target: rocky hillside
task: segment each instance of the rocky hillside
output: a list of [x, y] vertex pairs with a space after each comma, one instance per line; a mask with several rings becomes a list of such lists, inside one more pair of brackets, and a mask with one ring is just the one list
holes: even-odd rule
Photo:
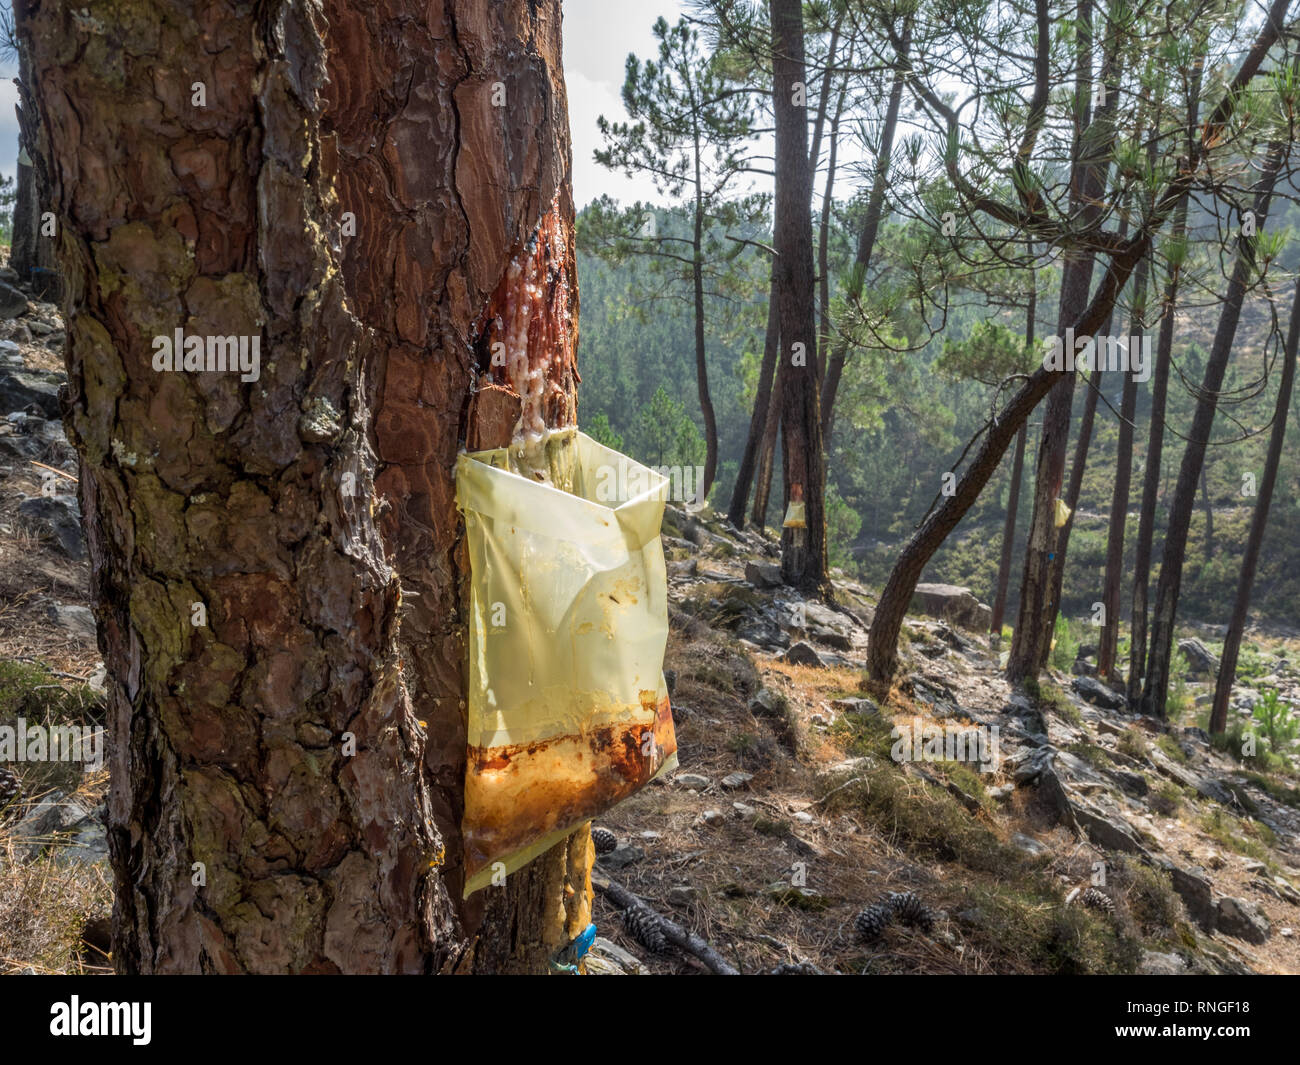
[[[724, 523], [671, 509], [666, 523], [672, 630], [668, 660], [681, 768], [612, 812], [597, 869], [680, 929], [695, 932], [743, 972], [1101, 972], [1196, 973], [1300, 971], [1300, 948], [1293, 930], [1300, 920], [1300, 792], [1290, 776], [1235, 761], [1194, 725], [1169, 725], [1128, 712], [1123, 699], [1089, 675], [1088, 658], [1029, 691], [1008, 689], [984, 633], [987, 611], [965, 591], [936, 585], [918, 596], [904, 633], [905, 678], [881, 700], [863, 689], [861, 673], [874, 596], [858, 583], [838, 581], [834, 607], [803, 599], [777, 583], [776, 544], [753, 533], [736, 536]], [[607, 898], [597, 912], [602, 935], [592, 966], [602, 971], [688, 972], [702, 963], [648, 931], [644, 911], [628, 922]], [[1283, 648], [1266, 678], [1294, 696], [1298, 677]], [[1243, 716], [1259, 694], [1244, 687], [1236, 699]], [[1189, 703], [1208, 686], [1190, 679]], [[947, 740], [966, 735], [965, 750]]]

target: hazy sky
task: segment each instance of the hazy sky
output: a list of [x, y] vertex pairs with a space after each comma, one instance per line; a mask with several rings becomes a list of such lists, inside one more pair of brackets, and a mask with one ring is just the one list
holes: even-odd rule
[[[656, 197], [649, 179], [631, 181], [596, 165], [591, 155], [601, 142], [595, 119], [602, 113], [611, 118], [625, 118], [620, 99], [626, 56], [631, 50], [643, 57], [653, 55], [654, 43], [650, 28], [658, 14], [674, 22], [685, 6], [677, 0], [564, 0], [564, 58], [574, 150], [574, 200], [580, 207], [604, 191], [621, 200]], [[16, 168], [17, 142], [15, 64], [0, 65], [0, 173], [13, 176]]]
[[17, 73], [17, 62], [0, 63], [0, 174], [12, 177], [16, 175], [16, 162], [18, 143], [18, 131], [15, 109], [18, 97], [16, 87], [13, 81]]
[[573, 146], [573, 180], [575, 204], [580, 207], [604, 192], [623, 202], [641, 199], [659, 200], [649, 178], [628, 179], [595, 163], [591, 155], [603, 142], [595, 123], [601, 113], [612, 120], [626, 119], [620, 96], [627, 54], [634, 52], [641, 58], [656, 56], [656, 45], [650, 27], [661, 14], [672, 24], [685, 11], [685, 3], [675, 0], [564, 0], [564, 62]]

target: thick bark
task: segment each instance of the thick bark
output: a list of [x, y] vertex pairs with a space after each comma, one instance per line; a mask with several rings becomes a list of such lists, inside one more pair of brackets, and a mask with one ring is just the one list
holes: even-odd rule
[[1260, 553], [1280, 461], [1294, 382], [1297, 348], [1300, 344], [1300, 281], [1297, 281], [1284, 353], [1271, 433], [1263, 475], [1257, 487], [1258, 494], [1245, 547], [1233, 611], [1225, 638], [1210, 721], [1210, 733], [1219, 734], [1226, 729], [1230, 696]]
[[[1027, 422], [1021, 425], [1017, 435], [1003, 533], [1001, 553], [995, 593], [991, 616], [990, 631], [996, 639], [1000, 639], [1006, 606], [1023, 474], [1024, 457], [1027, 440]], [[1025, 343], [1027, 350], [1033, 351], [1035, 340], [1037, 284], [1030, 288], [1026, 313]]]
[[784, 583], [809, 591], [822, 591], [826, 582], [825, 480], [816, 367], [817, 342], [811, 212], [812, 174], [808, 159], [808, 134], [805, 109], [793, 103], [794, 85], [804, 83], [804, 42], [801, 0], [772, 0], [771, 9], [773, 52], [775, 126], [775, 240], [781, 343], [779, 369], [785, 505], [801, 497], [805, 504], [806, 528], [783, 528], [781, 566]]
[[[1164, 540], [1164, 551], [1151, 625], [1150, 650], [1140, 703], [1142, 713], [1165, 717], [1173, 642], [1173, 630], [1189, 528], [1197, 488], [1216, 413], [1218, 392], [1221, 388], [1237, 329], [1246, 290], [1256, 269], [1254, 257], [1255, 237], [1240, 237], [1238, 252], [1204, 373], [1175, 488]], [[1257, 231], [1263, 230], [1271, 200], [1273, 186], [1289, 146], [1276, 143], [1271, 146], [1255, 192], [1253, 208]]]
[[[492, 891], [461, 904], [460, 811], [464, 772], [464, 634], [457, 607], [466, 568], [452, 476], [457, 452], [469, 440], [502, 442], [519, 400], [488, 384], [476, 395], [476, 321], [543, 220], [552, 287], [534, 317], [550, 425], [573, 421], [572, 214], [558, 0], [510, 13], [483, 0], [426, 5], [275, 2], [254, 8], [147, 3], [111, 29], [66, 7], [27, 1], [16, 10], [33, 59], [42, 162], [49, 170], [67, 286], [68, 430], [79, 452], [93, 595], [110, 684], [109, 848], [117, 884], [114, 961], [123, 972], [428, 972], [458, 968], [539, 970], [589, 907], [589, 843], [582, 831]], [[261, 342], [259, 374], [153, 370], [153, 336], [246, 336]], [[504, 82], [511, 106], [492, 107], [493, 83]], [[204, 83], [205, 107], [192, 103], [192, 82]]]
[[[1137, 394], [1136, 374], [1124, 373], [1123, 381], [1116, 458], [1116, 471], [1109, 514], [1106, 560], [1103, 581], [1102, 599], [1104, 614], [1099, 640], [1098, 657], [1098, 675], [1105, 680], [1118, 680], [1115, 669], [1119, 631], [1123, 553], [1131, 486], [1133, 441]], [[1134, 286], [1134, 304], [1128, 332], [1128, 337], [1143, 337], [1145, 330], [1145, 305], [1150, 259], [1144, 258], [1137, 268]]]
[[[855, 261], [846, 286], [846, 298], [851, 304], [860, 297], [883, 215], [892, 151], [906, 78], [905, 62], [910, 41], [911, 25], [910, 19], [904, 27], [897, 67], [891, 86], [871, 190], [856, 250]], [[841, 337], [834, 344], [827, 359], [821, 385], [821, 434], [828, 448], [832, 439], [835, 404], [848, 350], [848, 338]]]
[[745, 511], [759, 456], [765, 437], [779, 345], [779, 318], [776, 297], [775, 267], [773, 267], [769, 289], [768, 317], [758, 383], [750, 424], [728, 511], [728, 519], [736, 529], [743, 528]]

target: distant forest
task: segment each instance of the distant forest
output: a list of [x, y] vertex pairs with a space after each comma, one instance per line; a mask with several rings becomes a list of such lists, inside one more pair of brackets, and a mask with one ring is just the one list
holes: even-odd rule
[[[827, 462], [827, 516], [831, 565], [876, 587], [883, 582], [899, 549], [940, 489], [940, 480], [989, 414], [992, 388], [964, 370], [980, 345], [1024, 339], [1025, 304], [995, 306], [983, 292], [950, 290], [945, 322], [926, 325], [894, 307], [887, 320], [892, 348], [863, 346], [846, 365]], [[686, 283], [641, 256], [610, 254], [590, 233], [602, 233], [616, 204], [597, 200], [578, 214], [581, 319], [578, 354], [582, 383], [578, 416], [582, 429], [650, 464], [703, 465], [705, 448], [695, 379], [692, 308]], [[1254, 500], [1242, 490], [1263, 468], [1279, 374], [1265, 372], [1276, 353], [1262, 343], [1270, 327], [1266, 300], [1248, 302], [1229, 367], [1212, 448], [1208, 450], [1202, 494], [1193, 518], [1181, 592], [1186, 618], [1224, 625], [1230, 614]], [[708, 501], [725, 511], [745, 441], [763, 348], [769, 266], [765, 230], [718, 227], [713, 243], [731, 257], [706, 299], [707, 352], [719, 441], [719, 471]], [[1120, 405], [1121, 374], [1104, 374], [1061, 599], [1066, 616], [1084, 619], [1101, 594]], [[1283, 452], [1252, 604], [1252, 616], [1265, 625], [1300, 628], [1300, 448]], [[1012, 467], [1008, 453], [996, 478], [928, 566], [925, 579], [967, 585], [985, 601], [992, 598]], [[1218, 309], [1212, 288], [1179, 308], [1167, 423], [1175, 428], [1189, 425]], [[865, 205], [857, 199], [834, 205], [827, 250], [832, 294], [852, 264], [851, 238]], [[869, 284], [885, 300], [890, 273], [904, 271], [910, 221], [885, 219]], [[1031, 418], [1014, 557], [1021, 558], [1032, 505], [1032, 471], [1043, 412], [1040, 407]], [[1038, 270], [1037, 336], [1052, 334], [1060, 269]], [[659, 233], [688, 232], [688, 211], [637, 204], [634, 212], [653, 217]], [[1138, 389], [1135, 478], [1144, 471], [1151, 393], [1149, 386]], [[1181, 447], [1165, 444], [1158, 524], [1178, 473]], [[1300, 229], [1300, 204], [1280, 199], [1272, 232]], [[1135, 491], [1129, 507], [1125, 572], [1132, 560], [1140, 499]], [[774, 493], [768, 507], [768, 526], [779, 525], [780, 493]], [[1210, 235], [1217, 224], [1207, 213], [1193, 223]], [[1076, 389], [1074, 422], [1085, 401], [1087, 388]], [[1009, 616], [1014, 617], [1019, 582], [1011, 581]], [[1300, 257], [1291, 246], [1281, 258], [1289, 270]], [[1154, 579], [1161, 555], [1157, 536]]]

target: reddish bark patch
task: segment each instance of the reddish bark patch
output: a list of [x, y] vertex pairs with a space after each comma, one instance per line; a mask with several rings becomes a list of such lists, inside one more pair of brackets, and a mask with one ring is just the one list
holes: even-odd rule
[[571, 294], [574, 290], [572, 250], [566, 235], [571, 227], [566, 227], [557, 206], [554, 202], [522, 249], [513, 255], [502, 278], [475, 325], [474, 334], [482, 371], [493, 384], [512, 390], [523, 401], [523, 430], [541, 433], [547, 425], [568, 425], [569, 384], [578, 378], [575, 359], [576, 333]]

